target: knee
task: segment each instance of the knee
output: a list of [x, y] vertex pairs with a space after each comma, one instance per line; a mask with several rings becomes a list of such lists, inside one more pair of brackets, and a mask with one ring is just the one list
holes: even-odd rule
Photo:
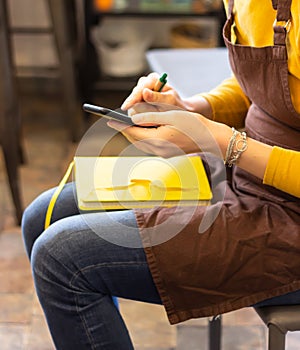
[[59, 222], [58, 222], [46, 230], [41, 236], [37, 238], [33, 245], [31, 256], [31, 263], [33, 276], [36, 288], [40, 293], [47, 294], [51, 293], [51, 286], [56, 286], [55, 289], [59, 286], [67, 285], [72, 278], [74, 273], [70, 267], [75, 265], [71, 262], [72, 258], [72, 252], [70, 252], [70, 247], [67, 243], [70, 234], [66, 232], [58, 232], [59, 228]]
[[[55, 260], [53, 259], [49, 250], [49, 243], [44, 241], [44, 240], [38, 238], [34, 243], [32, 248], [31, 259], [32, 272], [33, 274], [34, 280], [38, 286], [40, 281], [47, 280], [47, 276], [50, 275], [50, 269], [54, 268], [53, 264], [55, 263]], [[53, 260], [53, 263], [50, 261]]]
[[51, 192], [50, 190], [43, 193], [36, 198], [24, 211], [22, 218], [21, 228], [22, 230], [23, 239], [28, 256], [30, 257], [32, 248], [35, 241], [44, 230], [44, 223], [46, 212], [48, 206], [49, 198]]

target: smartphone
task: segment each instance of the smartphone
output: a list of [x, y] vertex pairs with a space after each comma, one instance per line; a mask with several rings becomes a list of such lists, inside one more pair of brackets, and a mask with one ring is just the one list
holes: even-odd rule
[[83, 110], [84, 110], [93, 114], [95, 114], [105, 118], [114, 120], [119, 121], [125, 123], [129, 125], [135, 125], [132, 120], [130, 116], [129, 116], [124, 113], [117, 112], [113, 110], [107, 108], [94, 105], [85, 103], [84, 105], [83, 103]]

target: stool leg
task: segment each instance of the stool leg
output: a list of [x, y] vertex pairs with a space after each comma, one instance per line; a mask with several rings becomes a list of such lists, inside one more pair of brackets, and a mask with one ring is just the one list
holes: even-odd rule
[[272, 324], [269, 324], [268, 329], [269, 334], [268, 337], [268, 350], [285, 350], [285, 342], [286, 334], [282, 332], [279, 328]]
[[20, 225], [21, 222], [23, 209], [22, 208], [20, 196], [19, 182], [18, 169], [19, 162], [18, 151], [18, 145], [10, 139], [8, 143], [7, 140], [2, 140], [2, 144], [4, 157], [6, 166], [8, 179], [10, 187], [13, 202], [15, 207], [15, 211], [17, 222]]
[[221, 320], [221, 315], [214, 317], [210, 320], [209, 321], [209, 350], [220, 350], [221, 348], [221, 327], [222, 329]]
[[83, 131], [83, 126], [84, 114], [79, 103], [78, 92], [78, 88], [75, 70], [74, 48], [72, 44], [70, 25], [68, 21], [67, 5], [70, 4], [70, 1], [52, 0], [48, 0], [48, 5], [52, 21], [54, 33], [54, 37], [59, 58], [60, 64], [60, 70], [62, 87], [62, 91], [64, 99], [64, 107], [68, 120], [71, 133], [72, 141], [78, 141], [82, 135]]
[[20, 156], [22, 156], [22, 149], [19, 138], [20, 134], [20, 121], [18, 112], [15, 82], [13, 72], [12, 55], [9, 37], [8, 23], [7, 6], [6, 0], [0, 0], [0, 75], [1, 79], [0, 84], [0, 140], [3, 151], [5, 163], [7, 171], [8, 179], [15, 208], [18, 224], [21, 222], [22, 210], [19, 187], [18, 166], [20, 162]]

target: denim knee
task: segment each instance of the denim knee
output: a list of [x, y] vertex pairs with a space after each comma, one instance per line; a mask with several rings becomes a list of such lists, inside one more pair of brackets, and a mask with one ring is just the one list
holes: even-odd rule
[[23, 213], [21, 226], [23, 239], [28, 257], [30, 258], [33, 245], [35, 241], [44, 230], [44, 224], [46, 212], [48, 206], [50, 195], [51, 197], [52, 190], [48, 190], [50, 191], [45, 192], [40, 195], [25, 209]]
[[72, 238], [72, 233], [64, 230], [60, 231], [60, 222], [58, 221], [45, 231], [35, 242], [32, 249], [31, 260], [32, 271], [35, 284], [38, 294], [49, 295], [56, 295], [60, 293], [59, 291], [65, 288], [69, 289], [70, 283], [77, 271], [75, 259], [77, 258], [73, 257], [72, 246], [75, 246], [69, 243]]
[[[22, 228], [23, 238], [28, 256], [30, 257], [31, 253], [32, 247], [36, 239], [43, 233], [44, 229], [46, 213], [48, 208], [49, 203], [54, 192], [55, 188], [46, 191], [41, 194], [25, 209], [22, 220]], [[63, 218], [72, 216], [78, 214], [78, 210], [76, 202], [74, 195], [74, 183], [67, 183], [64, 187], [61, 193], [56, 202], [52, 215], [51, 222], [54, 222]]]

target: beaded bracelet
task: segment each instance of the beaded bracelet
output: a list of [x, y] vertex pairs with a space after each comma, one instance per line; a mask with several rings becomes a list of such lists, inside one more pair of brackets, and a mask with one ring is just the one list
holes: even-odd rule
[[227, 148], [224, 162], [226, 166], [231, 167], [235, 164], [236, 164], [239, 159], [241, 155], [247, 148], [247, 137], [246, 132], [239, 132], [233, 128], [232, 129], [233, 133]]

